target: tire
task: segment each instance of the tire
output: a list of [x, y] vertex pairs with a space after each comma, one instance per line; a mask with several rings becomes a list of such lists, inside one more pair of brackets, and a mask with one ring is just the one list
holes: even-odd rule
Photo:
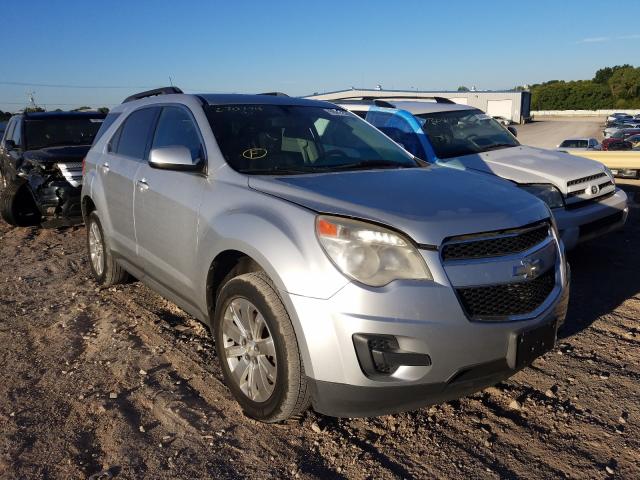
[[[253, 272], [234, 277], [222, 286], [216, 306], [213, 322], [213, 328], [217, 353], [222, 369], [226, 384], [246, 414], [259, 421], [270, 423], [281, 422], [308, 409], [310, 404], [310, 390], [304, 370], [295, 333], [289, 316], [277, 292], [268, 276], [263, 272]], [[240, 325], [246, 327], [244, 337]], [[255, 331], [250, 332], [252, 325]], [[237, 314], [234, 318], [234, 308]]]
[[108, 286], [126, 282], [128, 274], [114, 259], [110, 249], [108, 241], [104, 235], [102, 225], [95, 210], [89, 214], [86, 226], [87, 232], [87, 250], [89, 258], [90, 269], [95, 280], [99, 285]]
[[0, 216], [10, 225], [22, 227], [39, 225], [41, 221], [41, 215], [25, 182], [9, 181], [4, 176], [1, 183], [5, 186], [0, 191]]

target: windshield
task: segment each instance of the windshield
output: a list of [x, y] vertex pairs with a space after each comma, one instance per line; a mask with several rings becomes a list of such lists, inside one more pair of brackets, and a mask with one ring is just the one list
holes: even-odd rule
[[282, 105], [222, 105], [208, 107], [206, 111], [214, 134], [223, 155], [231, 167], [241, 172], [251, 174], [293, 174], [358, 169], [418, 167], [413, 157], [376, 129], [354, 115], [341, 109]]
[[25, 120], [25, 141], [27, 150], [34, 150], [48, 147], [59, 146], [91, 145], [96, 134], [104, 119], [104, 115], [98, 115], [95, 117], [64, 117], [34, 118]]
[[588, 141], [586, 140], [566, 140], [561, 143], [560, 147], [569, 148], [587, 148], [588, 146]]
[[478, 153], [496, 149], [518, 146], [518, 141], [502, 126], [491, 117], [476, 109], [466, 109], [451, 111], [416, 115], [425, 133], [428, 137], [437, 157], [442, 159]]

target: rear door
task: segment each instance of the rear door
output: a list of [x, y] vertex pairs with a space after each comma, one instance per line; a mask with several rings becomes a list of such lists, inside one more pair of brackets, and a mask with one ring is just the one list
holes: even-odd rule
[[133, 214], [134, 204], [136, 175], [141, 166], [146, 162], [152, 134], [160, 109], [156, 107], [147, 107], [135, 111], [128, 116], [112, 137], [107, 148], [108, 153], [103, 156], [97, 167], [103, 182], [107, 206], [106, 211], [106, 220], [111, 228], [111, 241], [113, 250], [141, 269], [141, 263], [137, 258], [135, 231]]
[[[196, 277], [195, 252], [197, 245], [198, 213], [203, 189], [208, 181], [205, 175], [200, 173], [151, 168], [147, 162], [138, 169], [136, 180], [135, 221], [139, 257], [143, 260], [144, 275], [149, 277], [184, 299], [193, 298], [195, 290], [194, 281]], [[182, 105], [171, 105], [163, 107], [159, 117], [151, 145], [151, 149], [172, 146], [185, 146], [190, 150], [193, 162], [196, 163], [205, 157], [204, 142], [190, 109]]]

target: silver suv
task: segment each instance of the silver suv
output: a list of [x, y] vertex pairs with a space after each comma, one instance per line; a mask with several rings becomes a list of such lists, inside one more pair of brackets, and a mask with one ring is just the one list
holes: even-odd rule
[[569, 277], [561, 244], [547, 205], [520, 189], [489, 176], [425, 165], [366, 122], [332, 104], [277, 95], [186, 95], [175, 89], [160, 89], [131, 97], [110, 113], [86, 159], [82, 198], [91, 268], [97, 282], [107, 286], [124, 280], [128, 272], [211, 327], [227, 385], [247, 414], [265, 422], [281, 421], [313, 405], [317, 411], [334, 416], [364, 416], [391, 413], [459, 397], [509, 377], [553, 346], [559, 324], [565, 319]]

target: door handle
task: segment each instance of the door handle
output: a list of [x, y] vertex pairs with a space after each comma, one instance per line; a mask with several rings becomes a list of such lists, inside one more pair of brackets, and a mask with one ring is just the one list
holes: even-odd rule
[[138, 187], [140, 191], [145, 191], [149, 189], [149, 186], [145, 178], [143, 178], [137, 181], [137, 183]]
[[110, 168], [109, 163], [107, 162], [105, 162], [101, 167], [103, 174], [107, 174], [109, 172]]

